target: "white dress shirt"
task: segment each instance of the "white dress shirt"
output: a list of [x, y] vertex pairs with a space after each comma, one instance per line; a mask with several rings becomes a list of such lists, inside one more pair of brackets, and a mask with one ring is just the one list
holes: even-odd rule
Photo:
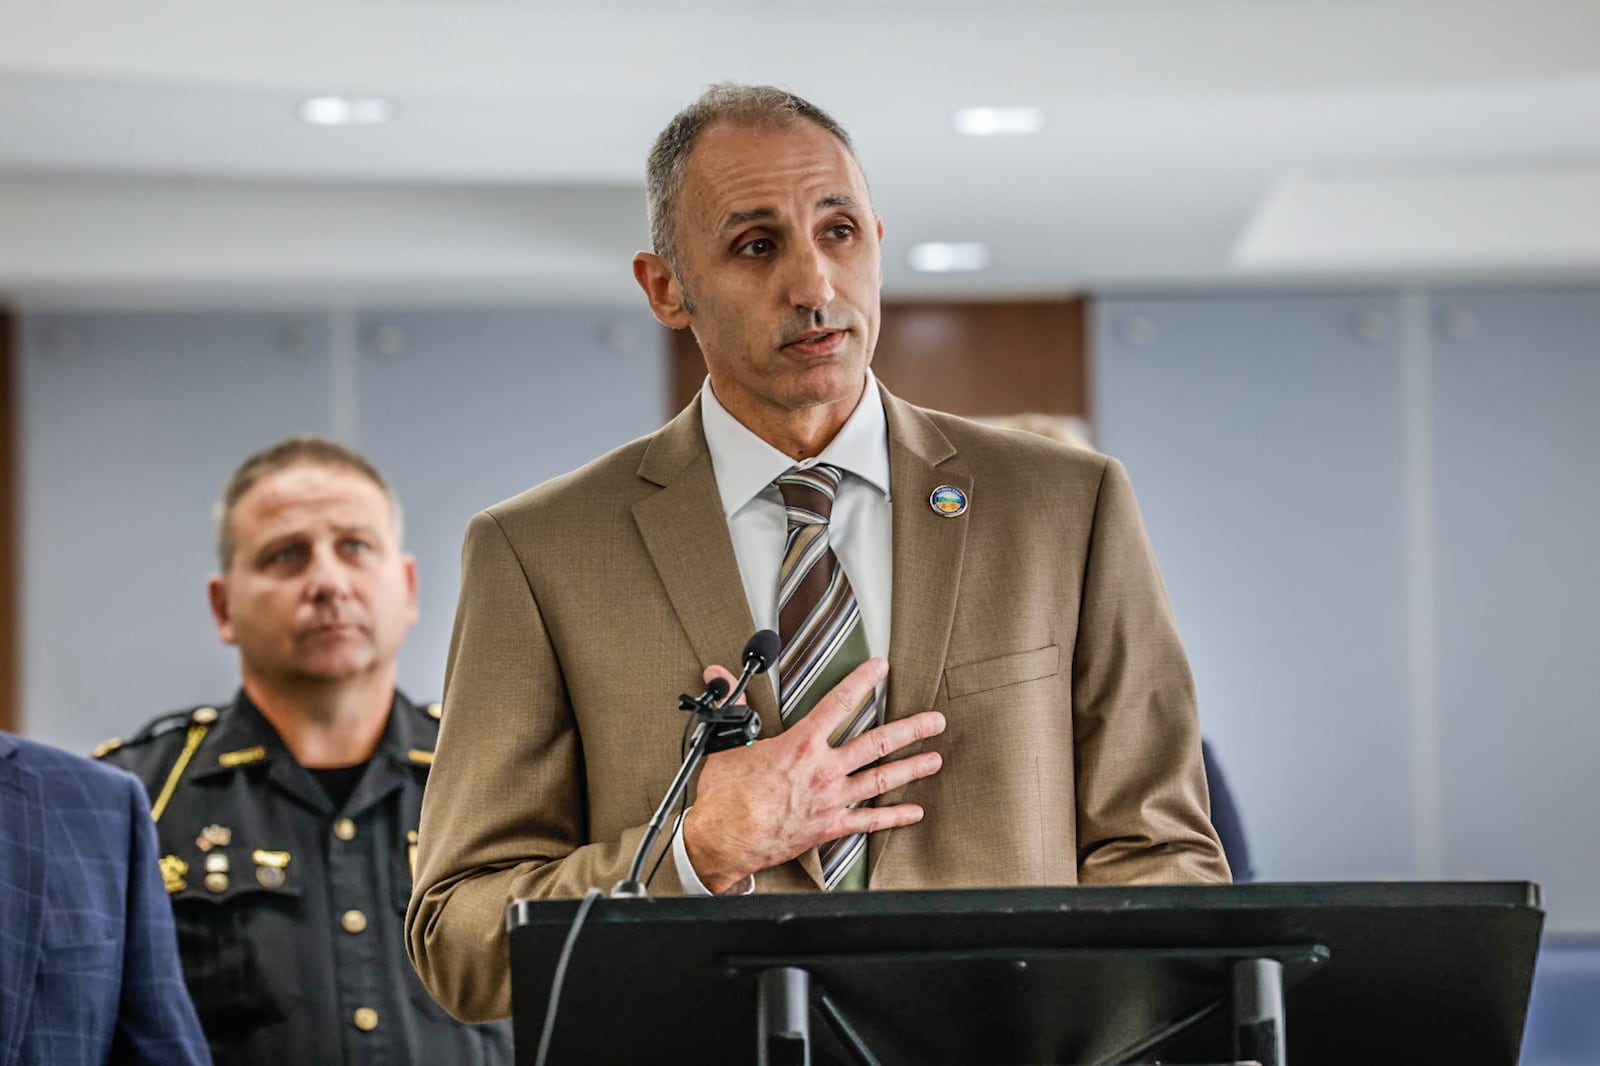
[[[786, 508], [773, 480], [791, 468], [827, 464], [843, 471], [829, 523], [830, 543], [856, 593], [869, 652], [887, 658], [891, 628], [892, 566], [892, 502], [889, 495], [889, 457], [886, 418], [876, 381], [869, 371], [862, 399], [838, 433], [817, 457], [797, 463], [740, 423], [717, 401], [708, 378], [700, 392], [703, 428], [752, 619], [757, 629], [778, 629], [778, 580], [787, 534]], [[688, 894], [710, 894], [693, 870], [683, 843], [680, 820], [673, 834], [673, 853], [682, 884]], [[775, 669], [767, 673], [775, 695], [778, 681]], [[753, 878], [741, 888], [753, 892]], [[738, 663], [723, 664], [736, 671]]]

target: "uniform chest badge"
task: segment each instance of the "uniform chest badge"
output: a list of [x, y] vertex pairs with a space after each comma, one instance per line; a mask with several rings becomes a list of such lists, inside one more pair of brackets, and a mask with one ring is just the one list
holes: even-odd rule
[[187, 888], [186, 876], [189, 868], [187, 863], [171, 853], [160, 858], [159, 865], [166, 890], [170, 895], [180, 892]]
[[196, 846], [203, 852], [209, 852], [212, 848], [221, 847], [226, 848], [231, 842], [231, 829], [214, 823], [203, 828], [196, 840]]
[[286, 879], [286, 869], [291, 860], [291, 854], [285, 851], [271, 851], [258, 849], [252, 852], [252, 860], [256, 866], [255, 875], [259, 885], [267, 889], [277, 889], [283, 886]]

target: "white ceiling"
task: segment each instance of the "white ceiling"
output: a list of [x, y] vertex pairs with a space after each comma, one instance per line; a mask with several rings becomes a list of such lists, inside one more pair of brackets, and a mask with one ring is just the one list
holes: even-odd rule
[[[628, 255], [644, 243], [641, 163], [656, 130], [708, 82], [724, 79], [783, 83], [832, 111], [855, 135], [887, 228], [886, 289], [896, 296], [1036, 294], [1133, 286], [1252, 284], [1308, 277], [1372, 280], [1448, 276], [1600, 276], [1600, 0], [949, 0], [587, 0], [583, 4], [537, 0], [0, 0], [0, 294], [23, 305], [312, 299], [633, 301]], [[342, 92], [390, 96], [401, 114], [385, 127], [311, 128], [292, 117], [300, 97]], [[970, 104], [1033, 104], [1048, 112], [1046, 132], [1028, 139], [972, 139], [951, 132], [949, 113]], [[964, 276], [917, 276], [903, 264], [909, 243], [934, 239], [986, 240], [996, 253], [989, 271]]]

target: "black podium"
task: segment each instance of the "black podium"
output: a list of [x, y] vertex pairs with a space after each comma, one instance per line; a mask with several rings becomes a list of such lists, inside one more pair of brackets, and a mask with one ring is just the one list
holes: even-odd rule
[[[571, 953], [551, 1044], [550, 1063], [786, 1063], [979, 1064], [1291, 1062], [1296, 1066], [1330, 1063], [1516, 1063], [1542, 921], [1538, 887], [1530, 884], [1470, 882], [1019, 889], [758, 896], [732, 898], [595, 900]], [[517, 1062], [531, 1066], [542, 1030], [554, 970], [579, 902], [524, 900], [508, 909]]]

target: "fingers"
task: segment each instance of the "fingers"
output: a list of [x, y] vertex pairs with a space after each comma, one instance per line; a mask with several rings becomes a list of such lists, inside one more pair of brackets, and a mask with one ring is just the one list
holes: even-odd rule
[[878, 797], [912, 782], [936, 774], [942, 766], [942, 756], [936, 752], [928, 752], [882, 763], [859, 771], [847, 779], [843, 791], [846, 803], [854, 805]]
[[870, 658], [854, 669], [831, 690], [817, 702], [813, 708], [790, 732], [820, 733], [824, 739], [829, 736], [849, 718], [887, 674], [889, 664], [881, 658]]
[[938, 712], [927, 711], [875, 727], [848, 741], [836, 749], [850, 772], [889, 756], [912, 743], [941, 734], [947, 725], [944, 716]]
[[867, 807], [851, 808], [842, 812], [837, 822], [840, 830], [828, 839], [834, 839], [855, 833], [869, 834], [888, 829], [911, 825], [921, 821], [925, 811], [920, 805], [907, 803], [883, 807]]

